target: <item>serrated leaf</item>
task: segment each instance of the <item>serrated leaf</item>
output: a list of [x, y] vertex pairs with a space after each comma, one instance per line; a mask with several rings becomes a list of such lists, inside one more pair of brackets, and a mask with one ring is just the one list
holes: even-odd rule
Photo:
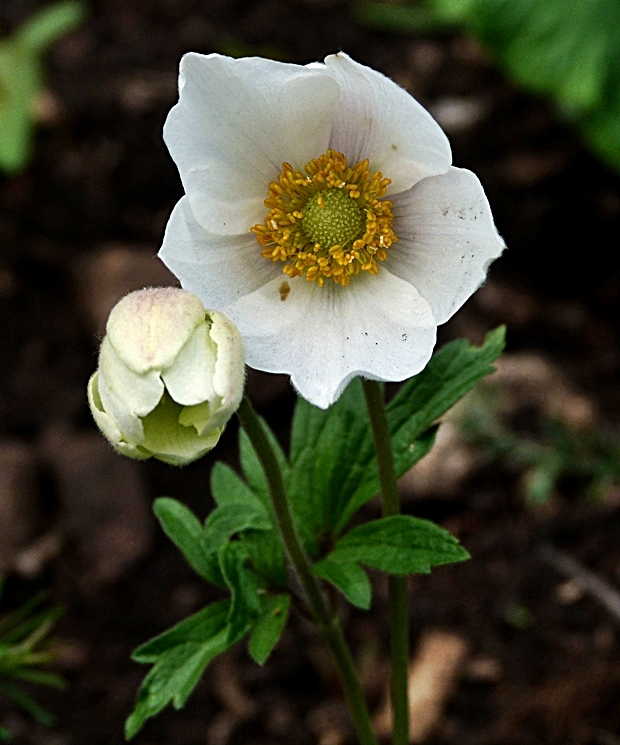
[[254, 574], [247, 568], [248, 552], [246, 547], [240, 542], [231, 542], [223, 546], [219, 553], [220, 568], [227, 585], [231, 592], [231, 605], [227, 621], [231, 638], [239, 633], [244, 629], [260, 615], [261, 607], [256, 578]]
[[247, 626], [235, 635], [231, 635], [227, 624], [231, 603], [227, 599], [206, 608], [138, 648], [131, 657], [138, 662], [155, 663], [139, 689], [135, 710], [126, 721], [125, 730], [127, 740], [133, 738], [147, 719], [157, 714], [171, 701], [176, 709], [183, 706], [211, 660], [238, 641], [247, 632]]
[[393, 575], [401, 575], [413, 573], [428, 573], [435, 566], [466, 560], [470, 556], [454, 536], [432, 522], [406, 515], [396, 515], [368, 522], [351, 530], [338, 541], [334, 549], [328, 556], [332, 562], [345, 563], [358, 562]]
[[357, 563], [346, 560], [340, 560], [337, 553], [333, 553], [313, 566], [312, 570], [314, 574], [330, 582], [356, 607], [366, 610], [370, 608], [372, 589], [366, 572]]
[[[296, 407], [291, 438], [291, 470], [288, 481], [291, 500], [301, 530], [310, 525], [312, 537], [337, 537], [360, 507], [379, 492], [379, 479], [371, 431], [361, 381], [357, 379], [351, 382], [338, 401], [325, 412], [300, 399]], [[482, 347], [472, 347], [465, 339], [447, 345], [436, 353], [423, 371], [406, 383], [388, 406], [387, 411], [392, 437], [396, 473], [400, 476], [416, 464], [431, 448], [436, 434], [435, 421], [441, 416], [482, 378], [493, 370], [491, 363], [500, 355], [504, 342], [504, 328], [499, 328], [489, 334]], [[307, 537], [306, 547], [312, 557], [316, 556], [312, 542]]]
[[252, 630], [249, 643], [249, 651], [254, 660], [261, 666], [265, 663], [279, 639], [286, 624], [290, 605], [290, 595], [286, 594], [279, 595], [267, 595], [262, 598], [261, 605], [261, 613]]
[[[374, 480], [377, 486], [376, 466], [373, 462], [374, 450], [365, 402], [360, 379], [355, 379], [349, 385], [335, 404], [326, 410], [319, 409], [300, 398], [296, 406], [291, 437], [291, 473], [289, 479], [289, 490], [294, 510], [300, 525], [310, 525], [313, 536], [329, 536], [338, 523], [348, 502], [365, 481]], [[376, 494], [376, 488], [368, 498]]]
[[469, 391], [481, 379], [493, 371], [492, 363], [500, 356], [505, 344], [505, 327], [501, 326], [487, 334], [482, 347], [471, 346], [465, 338], [457, 340], [446, 345], [435, 353], [423, 371], [405, 383], [387, 407], [387, 414], [392, 434], [395, 452], [404, 453], [415, 440]]
[[190, 510], [178, 501], [167, 497], [155, 499], [154, 511], [164, 531], [168, 536], [182, 552], [190, 565], [200, 576], [221, 587], [224, 583], [220, 570], [216, 551], [209, 549], [203, 527], [200, 522]]

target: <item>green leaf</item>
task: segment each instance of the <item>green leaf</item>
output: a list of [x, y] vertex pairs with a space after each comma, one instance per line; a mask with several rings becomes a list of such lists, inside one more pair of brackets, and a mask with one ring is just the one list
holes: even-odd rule
[[240, 537], [240, 541], [247, 549], [249, 560], [260, 579], [263, 586], [271, 588], [287, 588], [288, 582], [285, 557], [281, 540], [276, 530], [270, 531], [245, 531]]
[[157, 714], [170, 702], [178, 709], [182, 707], [198, 682], [209, 662], [239, 640], [247, 632], [247, 627], [231, 636], [227, 623], [231, 605], [230, 601], [224, 600], [209, 606], [138, 648], [131, 657], [138, 662], [154, 663], [153, 667], [144, 680], [138, 694], [136, 706], [125, 725], [126, 739], [132, 739], [147, 719]]
[[209, 551], [218, 552], [231, 537], [237, 533], [247, 530], [273, 530], [272, 523], [266, 510], [261, 504], [249, 506], [241, 503], [230, 503], [217, 508], [210, 514], [205, 523], [204, 530], [205, 541]]
[[492, 363], [500, 356], [505, 344], [505, 327], [501, 326], [488, 333], [482, 346], [478, 347], [472, 346], [463, 338], [446, 345], [435, 353], [423, 371], [405, 383], [386, 408], [397, 459], [441, 416], [466, 394], [480, 379], [493, 372]]
[[216, 550], [210, 550], [205, 532], [200, 522], [190, 510], [178, 501], [167, 497], [155, 499], [154, 511], [164, 531], [168, 536], [182, 552], [190, 565], [200, 576], [221, 587], [224, 583], [220, 570]]
[[43, 9], [20, 28], [11, 38], [0, 41], [0, 170], [13, 174], [24, 168], [30, 156], [33, 125], [33, 107], [36, 97], [42, 88], [43, 77], [41, 55], [49, 45], [78, 24], [83, 19], [83, 6], [73, 2], [63, 2]]
[[312, 570], [314, 574], [328, 581], [344, 594], [348, 601], [357, 607], [366, 610], [370, 608], [372, 589], [368, 578], [363, 568], [353, 561], [340, 560], [337, 553], [333, 553], [313, 566]]
[[265, 503], [243, 480], [232, 468], [221, 462], [216, 462], [211, 473], [211, 490], [213, 498], [218, 506], [222, 507], [232, 504], [240, 504], [245, 505], [253, 511], [265, 510]]
[[4, 728], [5, 727], [0, 726], [0, 742], [9, 742], [11, 739], [11, 735], [9, 731]]
[[14, 40], [0, 41], [0, 169], [10, 174], [20, 171], [26, 164], [30, 156], [33, 125], [32, 110], [35, 98], [41, 88], [42, 72], [40, 60]]
[[[223, 509], [239, 511], [240, 521], [252, 514], [253, 518], [244, 525], [240, 522], [234, 527], [248, 551], [249, 558], [258, 574], [267, 586], [286, 587], [287, 583], [285, 559], [281, 544], [270, 509], [265, 505], [264, 496], [260, 497], [227, 465], [219, 462], [214, 465], [211, 477], [212, 494], [218, 506], [217, 514]], [[208, 519], [207, 524], [217, 519], [213, 516]]]
[[415, 573], [429, 573], [432, 567], [466, 560], [470, 556], [455, 537], [432, 522], [406, 515], [396, 515], [368, 522], [353, 529], [340, 539], [328, 557], [331, 561], [340, 563], [359, 562], [372, 568], [396, 575]]
[[262, 598], [261, 604], [262, 612], [252, 630], [249, 643], [249, 651], [254, 660], [261, 666], [265, 663], [279, 639], [287, 621], [290, 604], [290, 595], [286, 594], [279, 595], [267, 595]]
[[248, 552], [246, 546], [239, 542], [231, 542], [223, 546], [219, 553], [220, 568], [227, 585], [231, 591], [232, 596], [230, 610], [227, 622], [228, 624], [230, 638], [235, 637], [261, 614], [261, 605], [255, 576], [246, 566], [248, 558]]
[[[325, 412], [300, 399], [295, 410], [291, 440], [291, 470], [288, 481], [291, 499], [299, 528], [311, 557], [317, 557], [317, 548], [308, 534], [319, 539], [338, 536], [360, 507], [379, 492], [380, 487], [372, 437], [361, 380], [354, 379], [337, 402]], [[482, 347], [473, 347], [464, 339], [447, 345], [436, 353], [423, 371], [405, 384], [386, 409], [391, 430], [396, 472], [399, 477], [416, 463], [431, 449], [436, 433], [434, 422], [475, 385], [478, 380], [492, 371], [491, 363], [499, 356], [504, 344], [504, 327], [489, 333]]]
[[615, 168], [620, 170], [620, 3], [616, 0], [582, 0], [576, 3], [560, 0], [430, 0], [430, 7], [446, 20], [460, 22], [491, 50], [497, 60], [513, 78], [528, 90], [551, 97], [582, 129], [591, 146]]
[[[321, 410], [300, 398], [296, 406], [291, 435], [291, 473], [289, 479], [289, 491], [299, 526], [307, 526], [313, 536], [329, 537], [340, 522], [342, 514], [351, 498], [365, 482], [374, 480], [374, 485], [369, 490], [369, 499], [378, 491], [378, 478], [374, 461], [374, 450], [362, 387], [360, 379], [354, 379], [335, 404], [326, 410]], [[316, 551], [310, 551], [311, 555], [316, 555]]]
[[42, 707], [19, 687], [11, 683], [4, 681], [0, 681], [0, 692], [2, 692], [34, 719], [41, 724], [49, 727], [54, 725], [56, 720], [52, 714]]
[[68, 0], [44, 8], [23, 24], [16, 34], [16, 39], [20, 45], [27, 49], [33, 54], [40, 54], [61, 37], [77, 27], [85, 18], [85, 7], [80, 3]]

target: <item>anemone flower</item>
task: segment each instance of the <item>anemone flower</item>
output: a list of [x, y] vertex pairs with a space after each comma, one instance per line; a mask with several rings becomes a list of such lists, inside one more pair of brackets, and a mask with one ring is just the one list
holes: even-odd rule
[[340, 53], [327, 57], [325, 62], [301, 66], [257, 58], [232, 59], [224, 56], [189, 53], [181, 59], [178, 103], [169, 111], [163, 137], [178, 168], [186, 194], [171, 214], [159, 256], [186, 288], [196, 294], [207, 308], [217, 309], [233, 320], [242, 334], [248, 365], [260, 370], [289, 374], [299, 394], [322, 409], [333, 403], [353, 376], [388, 381], [402, 381], [423, 369], [432, 354], [438, 325], [447, 321], [484, 280], [489, 264], [505, 247], [496, 230], [482, 186], [474, 173], [451, 166], [451, 148], [441, 128], [418, 102], [390, 79]]

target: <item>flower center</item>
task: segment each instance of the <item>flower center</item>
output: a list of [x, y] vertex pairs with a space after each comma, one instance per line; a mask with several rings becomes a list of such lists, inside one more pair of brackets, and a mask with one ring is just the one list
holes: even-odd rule
[[331, 188], [316, 194], [308, 202], [303, 212], [304, 216], [301, 222], [303, 231], [310, 240], [321, 245], [346, 245], [355, 238], [360, 231], [362, 224], [362, 214], [356, 203], [348, 194], [337, 188]]
[[326, 153], [306, 164], [304, 172], [294, 170], [290, 164], [284, 162], [277, 182], [271, 182], [265, 204], [270, 210], [264, 222], [251, 228], [263, 250], [262, 255], [270, 260], [285, 262], [283, 270], [289, 277], [304, 276], [307, 280], [323, 286], [325, 279], [331, 277], [338, 285], [347, 286], [351, 277], [365, 270], [373, 275], [378, 273], [378, 262], [387, 259], [387, 249], [398, 240], [392, 229], [393, 217], [390, 200], [381, 200], [391, 181], [379, 172], [371, 174], [368, 169], [369, 161], [365, 160], [349, 168], [345, 155], [329, 149]]

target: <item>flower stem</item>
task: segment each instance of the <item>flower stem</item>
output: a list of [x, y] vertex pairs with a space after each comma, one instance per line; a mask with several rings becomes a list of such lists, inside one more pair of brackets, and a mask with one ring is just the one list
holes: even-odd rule
[[293, 519], [281, 471], [274, 453], [261, 422], [246, 396], [237, 411], [237, 415], [257, 454], [269, 483], [272, 502], [280, 535], [288, 556], [301, 584], [319, 632], [330, 650], [338, 669], [359, 740], [361, 745], [377, 745], [377, 739], [372, 727], [370, 717], [354, 662], [342, 630], [338, 616], [332, 612], [318, 579], [312, 574], [310, 562], [301, 544]]
[[[391, 641], [391, 698], [393, 721], [393, 745], [408, 745], [409, 716], [408, 699], [408, 679], [409, 637], [407, 583], [407, 576], [389, 576], [390, 637]], [[384, 516], [400, 514], [400, 502], [389, 428], [382, 389], [377, 381], [363, 380], [363, 387], [369, 413], [377, 457], [382, 495]]]

